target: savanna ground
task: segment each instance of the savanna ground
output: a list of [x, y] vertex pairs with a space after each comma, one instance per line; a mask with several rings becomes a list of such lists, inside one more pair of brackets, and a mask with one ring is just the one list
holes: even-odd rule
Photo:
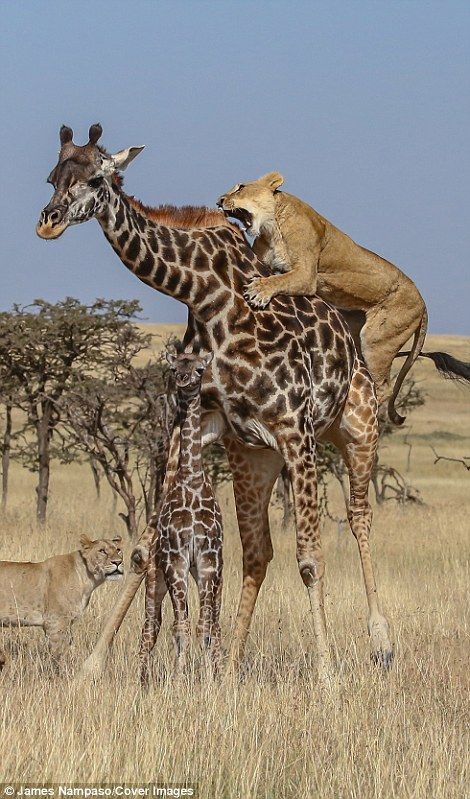
[[[197, 647], [187, 681], [176, 684], [170, 679], [172, 656], [169, 607], [165, 608], [164, 623], [155, 654], [156, 687], [145, 697], [139, 691], [137, 650], [142, 616], [142, 596], [132, 609], [116, 641], [106, 676], [97, 684], [76, 684], [72, 675], [95, 641], [101, 625], [121, 589], [116, 582], [97, 590], [84, 617], [75, 626], [75, 638], [66, 674], [58, 679], [50, 672], [42, 631], [0, 632], [0, 640], [9, 654], [9, 664], [0, 679], [0, 781], [181, 782], [197, 783], [200, 797], [320, 797], [444, 799], [469, 796], [468, 747], [468, 603], [470, 476], [460, 464], [441, 462], [433, 466], [432, 444], [441, 455], [470, 455], [470, 394], [462, 388], [440, 379], [430, 363], [421, 363], [414, 371], [428, 393], [427, 405], [410, 415], [406, 429], [395, 434], [383, 458], [403, 471], [421, 493], [426, 505], [402, 509], [391, 503], [375, 511], [372, 541], [381, 599], [392, 628], [396, 659], [390, 675], [381, 674], [369, 663], [366, 606], [356, 546], [351, 534], [327, 519], [322, 526], [327, 565], [326, 606], [330, 637], [338, 666], [337, 682], [329, 695], [320, 690], [316, 681], [314, 645], [307, 598], [296, 568], [293, 531], [281, 531], [279, 508], [272, 509], [272, 531], [275, 555], [260, 596], [247, 651], [247, 672], [242, 682], [227, 678], [213, 684], [202, 681]], [[48, 529], [38, 532], [34, 520], [33, 476], [14, 467], [8, 514], [0, 521], [0, 557], [4, 559], [38, 559], [75, 548], [81, 531], [97, 537], [123, 530], [106, 487], [100, 504], [95, 499], [91, 476], [87, 467], [54, 467]], [[229, 643], [240, 584], [240, 550], [230, 488], [220, 491], [225, 521], [225, 587], [222, 622], [225, 646]], [[452, 337], [429, 337], [427, 349], [445, 349], [468, 361], [470, 340]], [[339, 493], [334, 494], [333, 507], [340, 511]], [[407, 432], [412, 455], [403, 439]]]

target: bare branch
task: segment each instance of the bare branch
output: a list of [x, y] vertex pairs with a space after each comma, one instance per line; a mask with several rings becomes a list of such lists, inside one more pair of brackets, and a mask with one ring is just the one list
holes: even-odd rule
[[463, 465], [466, 470], [470, 472], [470, 456], [464, 456], [461, 458], [456, 458], [448, 456], [439, 455], [436, 451], [432, 445], [431, 448], [435, 456], [434, 465], [442, 460], [445, 461], [454, 462]]

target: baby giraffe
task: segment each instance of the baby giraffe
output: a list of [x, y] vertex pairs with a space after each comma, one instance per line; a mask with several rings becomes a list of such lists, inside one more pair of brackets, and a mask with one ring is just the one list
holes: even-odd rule
[[197, 631], [203, 650], [208, 653], [213, 671], [217, 671], [220, 652], [220, 629], [219, 620], [222, 584], [222, 517], [210, 479], [203, 469], [201, 438], [201, 384], [203, 372], [212, 360], [212, 353], [202, 357], [186, 352], [177, 355], [167, 351], [166, 357], [172, 371], [177, 391], [177, 408], [180, 430], [178, 467], [163, 499], [157, 523], [157, 532], [146, 575], [145, 619], [140, 646], [141, 668], [141, 684], [148, 687], [150, 654], [155, 644], [161, 623], [161, 604], [167, 589], [170, 595], [174, 612], [173, 633], [176, 653], [175, 672], [180, 675], [184, 670], [190, 635], [190, 626], [188, 614], [188, 577], [190, 572], [198, 586], [200, 609]]

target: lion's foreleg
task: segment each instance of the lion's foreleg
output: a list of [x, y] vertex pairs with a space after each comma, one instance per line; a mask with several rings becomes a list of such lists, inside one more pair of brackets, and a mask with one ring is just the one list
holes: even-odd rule
[[276, 295], [307, 296], [315, 295], [317, 288], [317, 260], [315, 255], [311, 257], [292, 264], [292, 269], [282, 274], [256, 278], [252, 279], [245, 289], [244, 294], [246, 299], [255, 307], [264, 308]]

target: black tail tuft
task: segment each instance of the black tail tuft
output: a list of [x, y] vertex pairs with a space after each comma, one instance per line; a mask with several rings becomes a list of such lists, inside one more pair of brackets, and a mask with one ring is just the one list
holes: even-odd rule
[[445, 378], [470, 383], [470, 364], [459, 360], [447, 353], [441, 352], [421, 352], [419, 357], [425, 357], [432, 360], [440, 374]]

